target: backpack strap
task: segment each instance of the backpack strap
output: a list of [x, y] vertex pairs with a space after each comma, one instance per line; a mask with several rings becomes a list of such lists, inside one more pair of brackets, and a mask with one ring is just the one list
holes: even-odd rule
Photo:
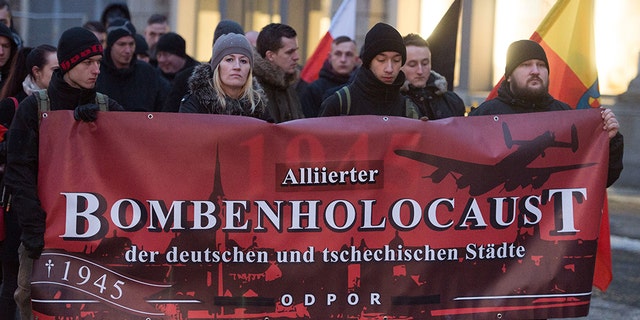
[[102, 111], [108, 111], [108, 96], [104, 94], [97, 92], [96, 93], [96, 102], [99, 107], [99, 110]]
[[[50, 111], [50, 101], [46, 89], [42, 89], [34, 91], [38, 101], [39, 117], [39, 124], [42, 117], [42, 113]], [[96, 96], [95, 101], [98, 106], [100, 111], [108, 111], [108, 96], [102, 93], [96, 92]]]
[[16, 111], [17, 110], [19, 105], [19, 103], [16, 97], [8, 97], [13, 101], [14, 105]]
[[34, 91], [36, 97], [38, 101], [38, 124], [40, 124], [42, 118], [42, 114], [46, 112], [50, 111], [50, 103], [46, 88], [45, 89], [38, 90]]
[[[348, 86], [345, 85], [337, 91], [338, 99], [339, 97], [340, 107], [340, 115], [349, 115], [351, 104], [350, 90], [349, 90]], [[343, 105], [346, 104], [346, 112], [344, 112]], [[344, 97], [343, 99], [343, 95], [344, 93]], [[344, 104], [343, 102], [344, 99]]]
[[38, 103], [40, 113], [50, 111], [50, 103], [46, 88], [39, 90], [33, 91], [35, 92]]

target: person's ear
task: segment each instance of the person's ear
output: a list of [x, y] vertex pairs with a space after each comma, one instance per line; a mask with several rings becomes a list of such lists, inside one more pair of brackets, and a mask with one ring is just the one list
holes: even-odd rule
[[37, 81], [41, 74], [41, 69], [39, 67], [35, 66], [33, 66], [31, 72], [35, 77], [36, 78], [32, 79]]
[[267, 50], [265, 54], [265, 57], [268, 61], [273, 62], [274, 60], [275, 53], [273, 51], [269, 50]]

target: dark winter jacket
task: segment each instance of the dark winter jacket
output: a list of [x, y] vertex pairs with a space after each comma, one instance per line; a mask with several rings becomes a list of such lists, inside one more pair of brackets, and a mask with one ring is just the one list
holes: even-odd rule
[[[11, 205], [11, 212], [18, 216], [22, 232], [21, 240], [28, 250], [41, 250], [44, 245], [44, 237], [46, 213], [40, 205], [40, 201], [37, 192], [38, 167], [39, 121], [39, 107], [37, 97], [33, 94], [23, 100], [20, 104], [9, 131], [8, 144], [7, 169], [4, 177], [6, 185], [12, 194]], [[59, 69], [53, 73], [47, 92], [50, 100], [50, 110], [73, 110], [78, 106], [91, 103], [95, 104], [96, 91], [71, 87], [64, 80]], [[109, 110], [116, 111], [124, 110], [114, 99], [109, 99], [108, 105]]]
[[264, 91], [268, 100], [267, 106], [269, 113], [275, 122], [278, 123], [296, 119], [304, 118], [304, 116], [296, 88], [300, 80], [298, 70], [294, 75], [287, 74], [280, 68], [262, 57], [254, 51], [254, 68], [253, 70], [254, 80], [258, 80]]
[[333, 70], [329, 60], [326, 60], [319, 73], [319, 78], [308, 85], [301, 97], [301, 102], [305, 117], [317, 117], [320, 112], [320, 107], [324, 98], [330, 95], [342, 86], [348, 84], [351, 74], [344, 75], [336, 74]]
[[183, 69], [177, 73], [174, 78], [169, 92], [164, 105], [162, 109], [163, 112], [178, 112], [180, 107], [181, 101], [189, 92], [188, 82], [194, 70], [197, 65], [196, 65]]
[[101, 72], [96, 83], [96, 90], [107, 95], [122, 105], [126, 111], [158, 112], [162, 110], [170, 84], [160, 74], [158, 70], [145, 62], [133, 58], [128, 68], [120, 69], [115, 67], [110, 56], [110, 48], [106, 48], [100, 69]]
[[325, 99], [322, 104], [320, 116], [359, 115], [381, 115], [419, 118], [415, 105], [409, 100], [400, 94], [400, 88], [405, 80], [405, 76], [402, 70], [392, 84], [386, 84], [376, 78], [372, 71], [368, 68], [359, 68], [352, 83], [346, 86], [349, 88], [351, 104], [348, 108], [348, 114], [345, 109], [345, 104], [341, 105], [339, 95], [343, 89], [341, 89]]
[[[498, 90], [498, 97], [484, 102], [477, 108], [470, 112], [469, 116], [486, 115], [511, 114], [539, 112], [573, 110], [568, 104], [555, 99], [549, 94], [537, 101], [531, 101], [519, 99], [514, 96], [510, 89], [508, 81], [503, 81]], [[619, 177], [623, 167], [622, 159], [623, 155], [624, 143], [623, 136], [618, 132], [609, 142], [609, 164], [607, 182], [607, 187], [611, 186]]]
[[453, 92], [447, 90], [447, 80], [441, 75], [431, 70], [431, 73], [424, 88], [417, 88], [412, 86], [407, 80], [401, 89], [401, 93], [412, 100], [418, 106], [421, 116], [425, 116], [432, 120], [440, 119], [457, 116], [464, 116], [465, 110], [465, 105], [461, 98]]
[[259, 94], [261, 100], [257, 101], [256, 109], [252, 112], [250, 102], [248, 98], [233, 99], [229, 97], [225, 98], [226, 106], [222, 107], [218, 101], [218, 95], [210, 83], [213, 76], [213, 72], [212, 67], [208, 64], [203, 64], [195, 67], [192, 77], [189, 80], [189, 93], [182, 102], [180, 106], [179, 112], [184, 113], [226, 114], [231, 115], [249, 116], [265, 120], [269, 120], [269, 115], [266, 109], [267, 100], [259, 84], [253, 81], [253, 90]]
[[167, 73], [163, 72], [158, 66], [158, 71], [159, 71], [163, 78], [169, 82], [172, 87], [174, 84], [175, 77], [181, 72], [187, 69], [189, 69], [193, 70], [194, 67], [200, 64], [200, 63], [189, 56], [186, 56], [186, 58], [185, 65], [181, 69], [174, 73]]

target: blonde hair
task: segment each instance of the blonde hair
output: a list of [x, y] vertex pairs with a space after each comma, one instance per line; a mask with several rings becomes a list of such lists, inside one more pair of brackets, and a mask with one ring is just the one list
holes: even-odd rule
[[[251, 105], [251, 113], [255, 112], [256, 106], [262, 100], [259, 94], [253, 87], [253, 81], [252, 68], [250, 68], [246, 81], [242, 88], [242, 94], [239, 99], [243, 99], [244, 98], [248, 99]], [[222, 83], [219, 72], [219, 65], [214, 68], [213, 72], [213, 76], [211, 80], [211, 85], [214, 89], [217, 95], [218, 102], [224, 109], [226, 106], [226, 97], [230, 97], [226, 93], [222, 87]]]

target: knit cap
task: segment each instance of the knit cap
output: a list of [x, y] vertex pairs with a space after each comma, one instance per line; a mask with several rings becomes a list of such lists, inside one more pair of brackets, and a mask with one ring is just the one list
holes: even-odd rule
[[549, 70], [549, 65], [545, 51], [537, 42], [530, 40], [519, 40], [511, 44], [507, 50], [507, 54], [505, 70], [505, 77], [510, 76], [514, 69], [518, 67], [521, 63], [533, 59], [543, 60]]
[[129, 21], [121, 18], [117, 18], [111, 22], [107, 30], [107, 47], [111, 48], [113, 44], [122, 37], [129, 36], [133, 37], [135, 39], [136, 30], [132, 23]]
[[186, 44], [184, 39], [179, 35], [173, 32], [168, 32], [160, 37], [156, 45], [156, 53], [161, 52], [166, 52], [174, 54], [181, 57], [186, 57]]
[[248, 56], [251, 67], [253, 67], [253, 48], [244, 35], [232, 33], [228, 33], [220, 36], [214, 44], [213, 49], [211, 62], [211, 66], [215, 69], [225, 56], [231, 54], [240, 54]]
[[235, 21], [231, 20], [221, 20], [216, 27], [214, 31], [213, 43], [215, 43], [218, 38], [223, 35], [229, 33], [244, 34], [244, 30], [243, 30], [242, 26]]
[[59, 68], [63, 74], [70, 70], [81, 62], [93, 56], [102, 55], [103, 51], [102, 45], [95, 35], [90, 31], [81, 27], [73, 27], [63, 32], [59, 40], [57, 47], [57, 56], [59, 63]]
[[147, 43], [144, 37], [140, 34], [135, 34], [134, 39], [135, 37], [135, 54], [138, 54], [149, 55], [149, 48]]
[[0, 24], [0, 36], [3, 36], [7, 38], [11, 41], [12, 45], [15, 46], [17, 45], [12, 32], [9, 27], [1, 23]]
[[401, 34], [393, 27], [384, 23], [378, 23], [368, 31], [365, 37], [365, 41], [361, 53], [361, 59], [364, 67], [369, 68], [372, 60], [380, 53], [388, 51], [401, 53], [402, 59], [402, 64], [404, 65], [406, 58], [406, 49]]

